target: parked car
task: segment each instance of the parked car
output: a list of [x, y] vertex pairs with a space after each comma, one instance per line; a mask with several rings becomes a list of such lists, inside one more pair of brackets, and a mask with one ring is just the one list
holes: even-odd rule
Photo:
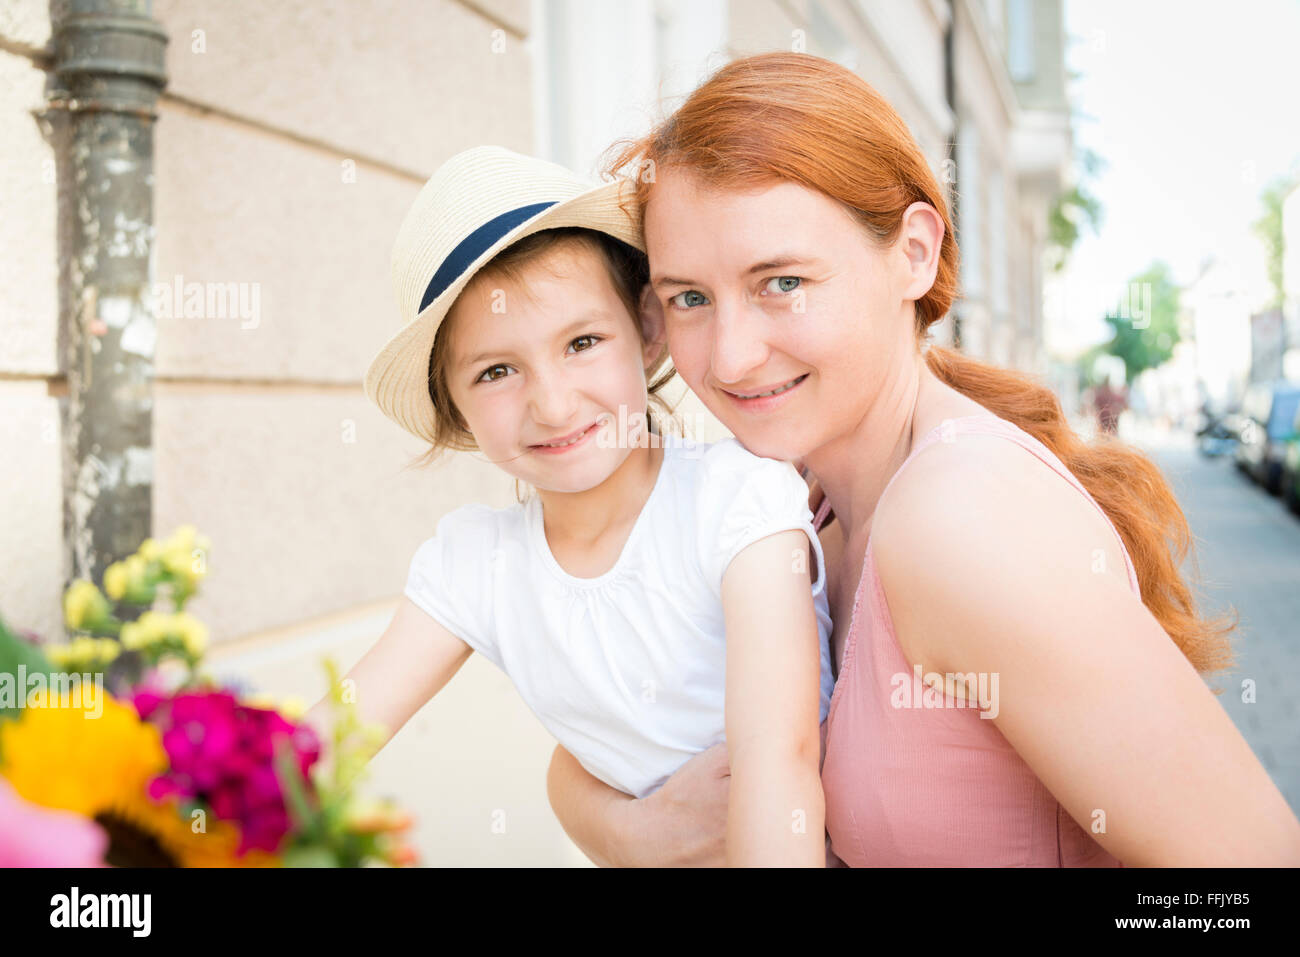
[[1285, 442], [1280, 483], [1282, 496], [1291, 510], [1300, 516], [1300, 409], [1298, 409], [1292, 427], [1292, 436]]
[[1247, 390], [1242, 402], [1242, 414], [1244, 421], [1235, 455], [1236, 465], [1272, 494], [1279, 494], [1284, 459], [1287, 443], [1295, 434], [1295, 423], [1297, 412], [1300, 408], [1300, 383], [1281, 380], [1271, 383], [1258, 383]]

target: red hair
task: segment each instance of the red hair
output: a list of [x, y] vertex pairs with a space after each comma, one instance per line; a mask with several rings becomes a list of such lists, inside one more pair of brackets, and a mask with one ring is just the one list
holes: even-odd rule
[[[904, 211], [914, 202], [926, 202], [941, 215], [945, 227], [934, 285], [915, 304], [917, 337], [946, 315], [959, 292], [958, 250], [944, 192], [903, 120], [879, 93], [850, 70], [812, 55], [780, 52], [742, 58], [723, 67], [694, 92], [679, 109], [644, 137], [622, 145], [607, 168], [611, 174], [637, 168], [637, 200], [645, 206], [658, 168], [686, 168], [712, 186], [746, 188], [777, 180], [793, 181], [845, 204], [880, 245], [891, 245], [900, 233]], [[925, 357], [929, 368], [940, 380], [1041, 441], [1079, 479], [1113, 522], [1135, 566], [1144, 603], [1193, 666], [1200, 672], [1219, 671], [1233, 664], [1229, 636], [1235, 625], [1229, 618], [1202, 619], [1179, 568], [1192, 543], [1187, 521], [1159, 468], [1138, 450], [1105, 436], [1090, 445], [1071, 429], [1054, 394], [1034, 378], [981, 362], [953, 350], [932, 346]]]

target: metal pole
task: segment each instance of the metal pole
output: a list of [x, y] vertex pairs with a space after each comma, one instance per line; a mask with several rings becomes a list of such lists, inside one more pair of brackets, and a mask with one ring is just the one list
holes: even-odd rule
[[108, 564], [133, 552], [151, 532], [153, 475], [152, 400], [156, 329], [149, 292], [153, 238], [153, 130], [158, 96], [166, 85], [164, 57], [167, 36], [151, 16], [151, 0], [52, 0], [54, 71], [43, 119], [53, 134], [59, 174], [61, 285], [60, 355], [67, 375], [67, 397], [62, 403], [65, 567], [69, 579], [85, 578], [98, 582]]

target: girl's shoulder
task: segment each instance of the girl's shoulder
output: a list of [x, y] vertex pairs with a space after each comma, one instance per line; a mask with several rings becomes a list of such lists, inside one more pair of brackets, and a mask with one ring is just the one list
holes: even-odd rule
[[502, 507], [496, 507], [481, 503], [466, 503], [443, 514], [437, 521], [433, 536], [443, 542], [490, 544], [497, 538], [523, 536], [525, 529], [527, 503], [519, 503]]
[[678, 456], [696, 460], [688, 484], [693, 485], [693, 493], [699, 518], [704, 521], [730, 513], [770, 509], [783, 512], [808, 508], [808, 485], [792, 462], [758, 456], [749, 451], [734, 436], [717, 441], [698, 444], [694, 449], [683, 447]]
[[734, 436], [710, 442], [684, 442], [678, 446], [678, 458], [692, 458], [699, 461], [699, 478], [717, 481], [735, 477], [747, 478], [757, 475], [780, 476], [799, 475], [799, 471], [792, 463], [757, 455], [749, 451]]
[[735, 556], [753, 542], [782, 530], [799, 528], [807, 531], [817, 555], [816, 568], [824, 568], [808, 502], [808, 485], [791, 462], [758, 456], [748, 451], [735, 438], [727, 438], [700, 448], [694, 479], [693, 497], [695, 546], [702, 571], [714, 594], [719, 593], [723, 574]]

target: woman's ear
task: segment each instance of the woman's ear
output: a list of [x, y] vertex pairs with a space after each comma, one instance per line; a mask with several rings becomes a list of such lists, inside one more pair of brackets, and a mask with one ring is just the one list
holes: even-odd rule
[[644, 344], [643, 351], [645, 366], [650, 369], [658, 362], [666, 349], [666, 331], [662, 304], [654, 293], [651, 286], [648, 282], [642, 289], [639, 300], [638, 309]]

